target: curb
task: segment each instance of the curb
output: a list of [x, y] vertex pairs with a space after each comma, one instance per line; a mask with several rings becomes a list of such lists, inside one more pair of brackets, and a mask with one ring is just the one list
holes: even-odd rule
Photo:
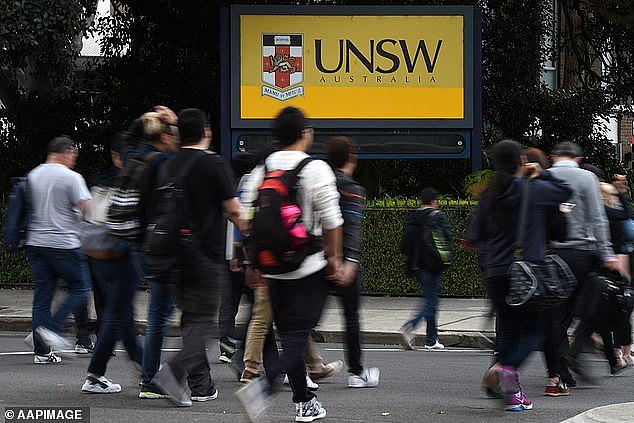
[[[439, 342], [448, 347], [466, 348], [488, 350], [492, 349], [492, 345], [481, 333], [445, 332], [439, 331]], [[361, 334], [362, 343], [367, 344], [394, 345], [399, 345], [401, 336], [399, 332], [386, 332], [362, 331]], [[31, 331], [31, 317], [9, 317], [0, 317], [0, 331], [12, 331], [27, 332]], [[335, 331], [321, 330], [317, 328], [313, 333], [313, 338], [315, 342], [322, 343], [343, 343], [345, 339], [345, 333], [341, 331]], [[180, 328], [177, 323], [173, 323], [167, 336], [180, 336]], [[147, 321], [143, 320], [137, 320], [137, 333], [143, 334], [147, 325]], [[421, 346], [425, 343], [425, 335], [416, 335], [413, 341], [414, 345]], [[486, 337], [493, 341], [495, 340], [495, 335], [487, 332]]]
[[561, 422], [562, 423], [621, 423], [632, 422], [634, 414], [634, 402], [616, 404], [594, 408], [576, 416]]

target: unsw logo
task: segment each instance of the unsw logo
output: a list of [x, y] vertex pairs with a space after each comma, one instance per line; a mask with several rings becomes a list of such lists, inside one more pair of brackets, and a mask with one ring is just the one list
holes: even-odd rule
[[262, 86], [262, 94], [282, 101], [290, 99], [294, 97], [304, 95], [304, 87], [300, 85], [303, 81], [303, 34], [262, 34], [262, 58], [263, 62], [262, 71], [262, 81], [266, 84]]

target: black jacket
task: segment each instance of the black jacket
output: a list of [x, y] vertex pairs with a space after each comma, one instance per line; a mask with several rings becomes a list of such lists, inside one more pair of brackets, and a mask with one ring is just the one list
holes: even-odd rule
[[343, 249], [344, 259], [350, 261], [359, 263], [362, 237], [362, 227], [364, 218], [366, 195], [365, 188], [358, 183], [352, 178], [339, 170], [335, 170], [336, 182], [340, 197], [340, 206], [342, 215], [344, 220], [343, 231]]
[[[477, 210], [467, 234], [467, 240], [473, 245], [485, 245], [487, 252], [487, 276], [497, 276], [506, 274], [511, 263], [517, 246], [517, 239], [523, 182], [521, 178], [514, 178], [505, 191], [493, 199], [486, 190], [479, 202]], [[528, 217], [525, 229], [525, 241], [523, 247], [524, 260], [538, 262], [544, 259], [546, 249], [547, 227], [547, 217], [550, 207], [557, 206], [568, 199], [572, 193], [571, 187], [561, 180], [552, 176], [549, 171], [544, 171], [539, 177], [529, 182], [529, 204]]]
[[423, 247], [424, 243], [422, 239], [422, 230], [424, 226], [430, 218], [435, 220], [447, 242], [451, 245], [451, 232], [448, 220], [445, 214], [439, 211], [430, 217], [431, 213], [436, 209], [429, 208], [417, 210], [409, 214], [406, 219], [404, 231], [400, 245], [401, 252], [406, 255], [406, 273], [411, 275], [417, 270], [425, 268]]
[[605, 208], [607, 218], [609, 222], [611, 239], [615, 253], [618, 254], [625, 254], [628, 253], [621, 248], [629, 241], [625, 238], [623, 226], [629, 217], [627, 210], [622, 210], [615, 208], [611, 208], [606, 205]]

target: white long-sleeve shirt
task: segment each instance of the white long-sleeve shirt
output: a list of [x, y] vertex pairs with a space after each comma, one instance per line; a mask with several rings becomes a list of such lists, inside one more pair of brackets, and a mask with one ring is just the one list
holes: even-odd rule
[[[302, 220], [307, 230], [314, 236], [321, 237], [323, 229], [328, 230], [334, 229], [344, 224], [339, 205], [339, 194], [336, 187], [336, 178], [329, 165], [320, 160], [313, 160], [305, 166], [299, 174], [298, 202], [302, 212]], [[241, 200], [243, 208], [243, 218], [247, 220], [253, 219], [254, 205], [258, 195], [258, 189], [264, 179], [264, 166], [258, 166], [250, 174], [244, 188], [244, 194]], [[297, 271], [276, 275], [264, 275], [268, 278], [284, 280], [291, 280], [303, 278], [315, 273], [327, 266], [323, 250], [307, 257]], [[271, 154], [265, 161], [268, 171], [277, 170], [292, 170], [308, 155], [304, 152], [283, 150]]]

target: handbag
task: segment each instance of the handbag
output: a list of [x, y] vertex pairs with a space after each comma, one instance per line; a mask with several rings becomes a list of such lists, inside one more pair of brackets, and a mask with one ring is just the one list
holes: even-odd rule
[[82, 220], [79, 225], [79, 236], [82, 250], [84, 254], [90, 257], [100, 259], [112, 259], [122, 256], [128, 249], [129, 245], [127, 241], [112, 236], [109, 229], [105, 224], [107, 217], [108, 210], [112, 202], [112, 188], [99, 186], [94, 186], [91, 190], [92, 199], [88, 204]]
[[623, 327], [629, 320], [634, 304], [634, 299], [632, 296], [632, 290], [628, 280], [624, 279], [618, 272], [604, 272], [599, 274], [595, 273], [590, 273], [584, 286], [588, 285], [592, 285], [595, 302], [586, 308], [584, 317], [589, 321], [599, 325], [615, 329]]
[[511, 306], [518, 306], [527, 305], [542, 309], [554, 307], [566, 301], [573, 293], [577, 284], [576, 278], [565, 261], [555, 254], [547, 254], [542, 262], [531, 262], [523, 260], [523, 252], [529, 204], [529, 181], [524, 179], [522, 191], [520, 216], [515, 254], [516, 259], [511, 265], [507, 273], [509, 280], [509, 289], [505, 299], [507, 304]]

